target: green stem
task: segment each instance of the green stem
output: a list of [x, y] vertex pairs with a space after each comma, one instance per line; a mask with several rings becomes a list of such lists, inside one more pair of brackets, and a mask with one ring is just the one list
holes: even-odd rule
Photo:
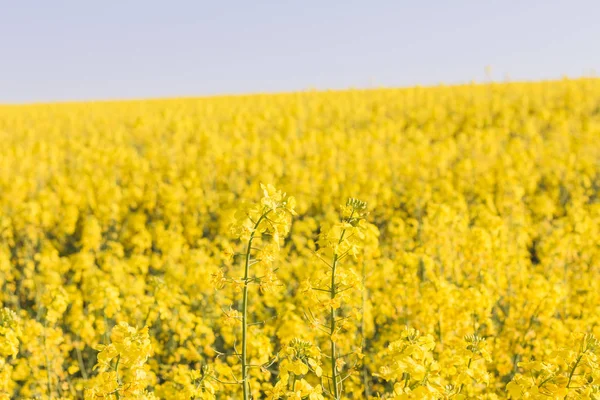
[[572, 378], [578, 365], [582, 358], [583, 354], [583, 353], [579, 355], [571, 371], [570, 372], [568, 382], [566, 387], [568, 388], [566, 389], [570, 388], [570, 384], [572, 380]]
[[[331, 317], [330, 330], [331, 356], [332, 367], [331, 368], [331, 374], [334, 399], [339, 400], [340, 396], [338, 384], [338, 378], [336, 365], [337, 363], [337, 351], [335, 342], [333, 339], [336, 327], [336, 311], [332, 304], [330, 307], [330, 319]], [[336, 249], [333, 256], [331, 281], [330, 296], [332, 303], [337, 293], [336, 290], [336, 283], [335, 279], [336, 275], [336, 270], [339, 259], [338, 254]], [[346, 232], [346, 228], [341, 233], [338, 245], [342, 243]], [[350, 220], [354, 213], [354, 209], [349, 218]]]
[[[120, 387], [119, 371], [120, 357], [120, 353], [117, 358], [115, 367], [116, 377], [117, 382]], [[119, 400], [120, 399], [119, 388], [118, 386], [117, 389], [115, 391], [115, 395], [117, 400]]]
[[[363, 282], [362, 299], [362, 315], [361, 326], [362, 346], [363, 358], [366, 351], [366, 328], [365, 313], [367, 301], [366, 273], [366, 263], [363, 258], [362, 267]], [[367, 365], [365, 361], [363, 361], [363, 381], [365, 398], [369, 399], [370, 395], [370, 391], [368, 383], [368, 372]]]
[[252, 248], [252, 244], [256, 230], [261, 222], [267, 216], [270, 210], [261, 215], [261, 216], [256, 223], [248, 241], [248, 244], [245, 258], [243, 295], [242, 314], [242, 373], [243, 395], [244, 400], [250, 400], [250, 392], [248, 378], [247, 346], [248, 310], [248, 296], [250, 261], [250, 256]]
[[47, 324], [45, 321], [44, 326], [43, 343], [44, 347], [45, 359], [47, 374], [47, 386], [49, 393], [49, 398], [52, 398], [53, 392], [53, 388], [51, 374], [51, 369], [50, 362], [48, 357], [48, 353], [46, 350], [46, 334]]
[[88, 378], [87, 370], [85, 364], [83, 360], [81, 351], [78, 345], [77, 347], [76, 345], [75, 349], [79, 366], [81, 372], [84, 379], [85, 380], [89, 379]]
[[[332, 364], [332, 368], [331, 372], [334, 397], [337, 400], [339, 399], [338, 385], [337, 378], [337, 373], [336, 362], [337, 364], [336, 345], [333, 336], [336, 326], [336, 313], [335, 308], [331, 304], [330, 311], [331, 320], [330, 329], [331, 355]], [[337, 252], [334, 256], [332, 266], [331, 289], [331, 301], [335, 298], [336, 293], [335, 288], [335, 276], [338, 259]]]
[[[470, 357], [468, 362], [467, 369], [469, 369], [471, 365], [472, 361], [472, 357]], [[458, 393], [462, 393], [462, 391], [465, 385], [463, 384], [465, 383], [462, 383], [458, 392]]]

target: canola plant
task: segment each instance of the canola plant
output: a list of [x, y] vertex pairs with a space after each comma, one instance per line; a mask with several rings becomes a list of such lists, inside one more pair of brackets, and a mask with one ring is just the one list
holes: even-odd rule
[[0, 399], [424, 399], [600, 399], [600, 208], [600, 80], [587, 78], [558, 81], [320, 92], [162, 100], [0, 106]]

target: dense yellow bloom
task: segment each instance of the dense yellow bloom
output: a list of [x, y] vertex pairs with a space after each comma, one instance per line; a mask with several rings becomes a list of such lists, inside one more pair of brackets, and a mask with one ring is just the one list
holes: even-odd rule
[[14, 312], [7, 308], [0, 309], [0, 357], [6, 357], [11, 356], [16, 357], [18, 353], [19, 343], [19, 338], [21, 331], [18, 322], [18, 317]]
[[[462, 399], [600, 398], [598, 354], [595, 338], [600, 336], [600, 108], [600, 79], [565, 80], [550, 82], [470, 85], [121, 102], [0, 106], [0, 399], [135, 399], [241, 399], [243, 294], [246, 287], [248, 385], [253, 398], [318, 400], [330, 397], [333, 369], [339, 374], [341, 398]], [[338, 354], [331, 361], [332, 342]]]
[[96, 348], [100, 351], [97, 356], [97, 363], [95, 367], [100, 371], [99, 375], [94, 379], [92, 387], [87, 389], [85, 396], [91, 399], [108, 397], [117, 399], [124, 398], [148, 398], [145, 389], [148, 384], [147, 372], [144, 366], [152, 351], [151, 343], [147, 326], [139, 330], [122, 321], [112, 329], [110, 336], [111, 343], [107, 345], [100, 345]]

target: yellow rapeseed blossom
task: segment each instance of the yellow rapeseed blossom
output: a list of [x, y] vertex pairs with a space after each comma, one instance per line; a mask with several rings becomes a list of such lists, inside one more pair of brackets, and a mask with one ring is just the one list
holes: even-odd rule
[[455, 399], [600, 399], [598, 348], [600, 305], [600, 80], [587, 78], [557, 81], [337, 91], [183, 99], [0, 106], [0, 399], [242, 399]]
[[148, 395], [145, 390], [148, 385], [147, 370], [143, 367], [152, 351], [152, 347], [147, 326], [139, 330], [122, 321], [111, 330], [110, 339], [110, 344], [97, 346], [98, 353], [97, 358], [97, 363], [94, 369], [98, 369], [99, 375], [94, 379], [92, 387], [86, 389], [85, 397], [91, 399], [108, 397], [117, 399], [124, 398], [146, 398]]

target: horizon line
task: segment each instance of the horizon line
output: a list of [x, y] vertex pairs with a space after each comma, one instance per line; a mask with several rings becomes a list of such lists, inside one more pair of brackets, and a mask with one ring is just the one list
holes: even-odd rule
[[304, 93], [324, 93], [358, 91], [389, 90], [403, 90], [417, 88], [427, 88], [477, 86], [481, 86], [497, 84], [505, 85], [516, 84], [529, 84], [559, 82], [567, 80], [571, 81], [591, 79], [600, 79], [593, 71], [592, 74], [583, 74], [576, 76], [561, 75], [561, 77], [534, 79], [521, 79], [511, 80], [509, 76], [503, 80], [496, 80], [491, 77], [484, 81], [474, 79], [467, 81], [442, 82], [427, 84], [420, 84], [389, 86], [384, 85], [335, 87], [327, 88], [310, 87], [303, 89], [296, 89], [276, 91], [256, 92], [231, 92], [183, 95], [161, 95], [145, 97], [134, 97], [96, 98], [61, 100], [50, 100], [13, 102], [7, 103], [0, 101], [0, 107], [40, 106], [47, 105], [65, 105], [80, 104], [142, 102], [205, 99], [231, 97], [244, 97], [290, 95]]

